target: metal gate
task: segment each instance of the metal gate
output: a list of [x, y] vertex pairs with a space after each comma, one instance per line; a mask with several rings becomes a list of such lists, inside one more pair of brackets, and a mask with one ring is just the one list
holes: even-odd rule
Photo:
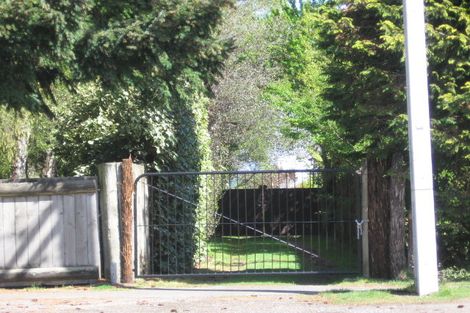
[[135, 217], [136, 277], [220, 275], [318, 273], [361, 273], [361, 244], [357, 224], [361, 214], [361, 177], [356, 172], [337, 170], [290, 170], [285, 171], [194, 172], [160, 173], [146, 173], [136, 178], [136, 189], [143, 188], [145, 196], [143, 200], [135, 201], [136, 205], [145, 206], [135, 211], [146, 212], [144, 217]]

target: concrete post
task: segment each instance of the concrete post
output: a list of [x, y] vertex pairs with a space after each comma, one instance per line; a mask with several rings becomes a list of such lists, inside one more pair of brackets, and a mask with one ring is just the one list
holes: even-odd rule
[[103, 249], [104, 265], [103, 263], [105, 277], [113, 284], [121, 283], [120, 241], [119, 217], [121, 193], [120, 189], [121, 173], [121, 163], [105, 163], [98, 166], [99, 185], [100, 187], [99, 197], [102, 231]]
[[404, 0], [405, 34], [408, 113], [409, 147], [411, 174], [411, 185], [413, 220], [413, 244], [415, 267], [415, 283], [419, 295], [426, 295], [438, 291], [438, 281], [434, 203], [430, 129], [427, 70], [425, 35], [424, 5], [423, 0]]

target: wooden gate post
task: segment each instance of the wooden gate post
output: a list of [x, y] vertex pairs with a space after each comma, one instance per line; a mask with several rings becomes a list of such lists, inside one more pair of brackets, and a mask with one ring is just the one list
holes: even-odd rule
[[133, 268], [133, 251], [132, 244], [133, 214], [132, 206], [133, 200], [133, 188], [134, 180], [132, 170], [132, 160], [130, 156], [128, 159], [122, 159], [122, 179], [121, 194], [122, 198], [121, 207], [121, 247], [122, 269], [122, 283], [131, 283], [134, 281]]
[[365, 277], [370, 277], [369, 264], [369, 251], [368, 228], [368, 176], [367, 161], [365, 161], [362, 168], [361, 173], [361, 200], [362, 214], [361, 212], [363, 222], [362, 227], [362, 272]]
[[[135, 236], [133, 248], [134, 268], [134, 274], [137, 275], [147, 274], [149, 270], [150, 247], [149, 240], [150, 233], [149, 228], [149, 194], [147, 182], [147, 178], [144, 176], [139, 178], [135, 186], [134, 195], [135, 195], [134, 210], [134, 226], [135, 228], [132, 234]], [[133, 164], [133, 172], [134, 180], [145, 173], [144, 165], [140, 164]]]

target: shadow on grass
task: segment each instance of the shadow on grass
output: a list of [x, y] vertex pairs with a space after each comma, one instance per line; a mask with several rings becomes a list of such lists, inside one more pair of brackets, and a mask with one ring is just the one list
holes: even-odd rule
[[203, 292], [242, 293], [247, 293], [251, 294], [256, 293], [279, 294], [286, 294], [309, 295], [316, 295], [321, 293], [320, 291], [308, 290], [294, 290], [274, 288], [270, 289], [264, 288], [239, 288], [241, 287], [233, 288], [185, 288], [177, 287], [173, 288], [159, 287], [135, 287], [129, 286], [128, 289], [141, 290], [159, 291], [190, 292]]
[[161, 284], [170, 283], [178, 283], [196, 285], [201, 285], [212, 284], [216, 285], [235, 284], [283, 284], [306, 285], [325, 285], [336, 284], [348, 281], [354, 281], [362, 278], [355, 275], [333, 274], [324, 275], [314, 274], [297, 274], [267, 275], [245, 274], [247, 275], [227, 276], [218, 275], [199, 277], [190, 277], [184, 278], [180, 277], [176, 278], [168, 278], [146, 279], [150, 282], [153, 280]]
[[[396, 296], [411, 296], [415, 295], [412, 286], [394, 286], [389, 284], [385, 281], [377, 280], [368, 280], [365, 283], [361, 277], [352, 277], [333, 275], [318, 276], [306, 275], [302, 277], [297, 276], [277, 277], [273, 276], [265, 277], [231, 277], [224, 279], [217, 277], [212, 280], [196, 278], [186, 279], [160, 280], [156, 281], [157, 285], [141, 286], [127, 286], [131, 289], [142, 290], [169, 291], [216, 292], [238, 293], [236, 292], [249, 293], [284, 294], [338, 296], [343, 299], [351, 298], [356, 303], [357, 299], [366, 298], [370, 295], [379, 299], [381, 294], [388, 298]], [[171, 287], [175, 283], [181, 283], [182, 286]], [[278, 283], [291, 284], [279, 286]], [[375, 284], [383, 285], [383, 287], [379, 287]], [[240, 283], [243, 285], [230, 285]], [[347, 284], [342, 287], [342, 282]], [[243, 284], [249, 285], [246, 288]]]

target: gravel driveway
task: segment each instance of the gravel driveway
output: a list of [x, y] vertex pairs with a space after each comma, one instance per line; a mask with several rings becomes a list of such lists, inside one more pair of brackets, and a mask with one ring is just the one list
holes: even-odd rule
[[129, 312], [133, 313], [144, 312], [167, 312], [171, 313], [188, 312], [238, 312], [242, 313], [261, 312], [277, 312], [281, 313], [298, 312], [317, 312], [338, 313], [343, 312], [366, 313], [370, 312], [431, 313], [465, 313], [470, 312], [470, 300], [446, 303], [416, 304], [396, 304], [357, 306], [332, 305], [321, 301], [321, 297], [314, 296], [321, 292], [329, 289], [325, 286], [295, 286], [269, 287], [265, 286], [241, 287], [217, 287], [206, 288], [162, 288], [128, 289], [108, 291], [87, 290], [86, 288], [68, 289], [47, 289], [30, 291], [20, 290], [5, 290], [0, 293], [0, 312], [22, 313], [33, 312], [99, 312], [114, 313]]

